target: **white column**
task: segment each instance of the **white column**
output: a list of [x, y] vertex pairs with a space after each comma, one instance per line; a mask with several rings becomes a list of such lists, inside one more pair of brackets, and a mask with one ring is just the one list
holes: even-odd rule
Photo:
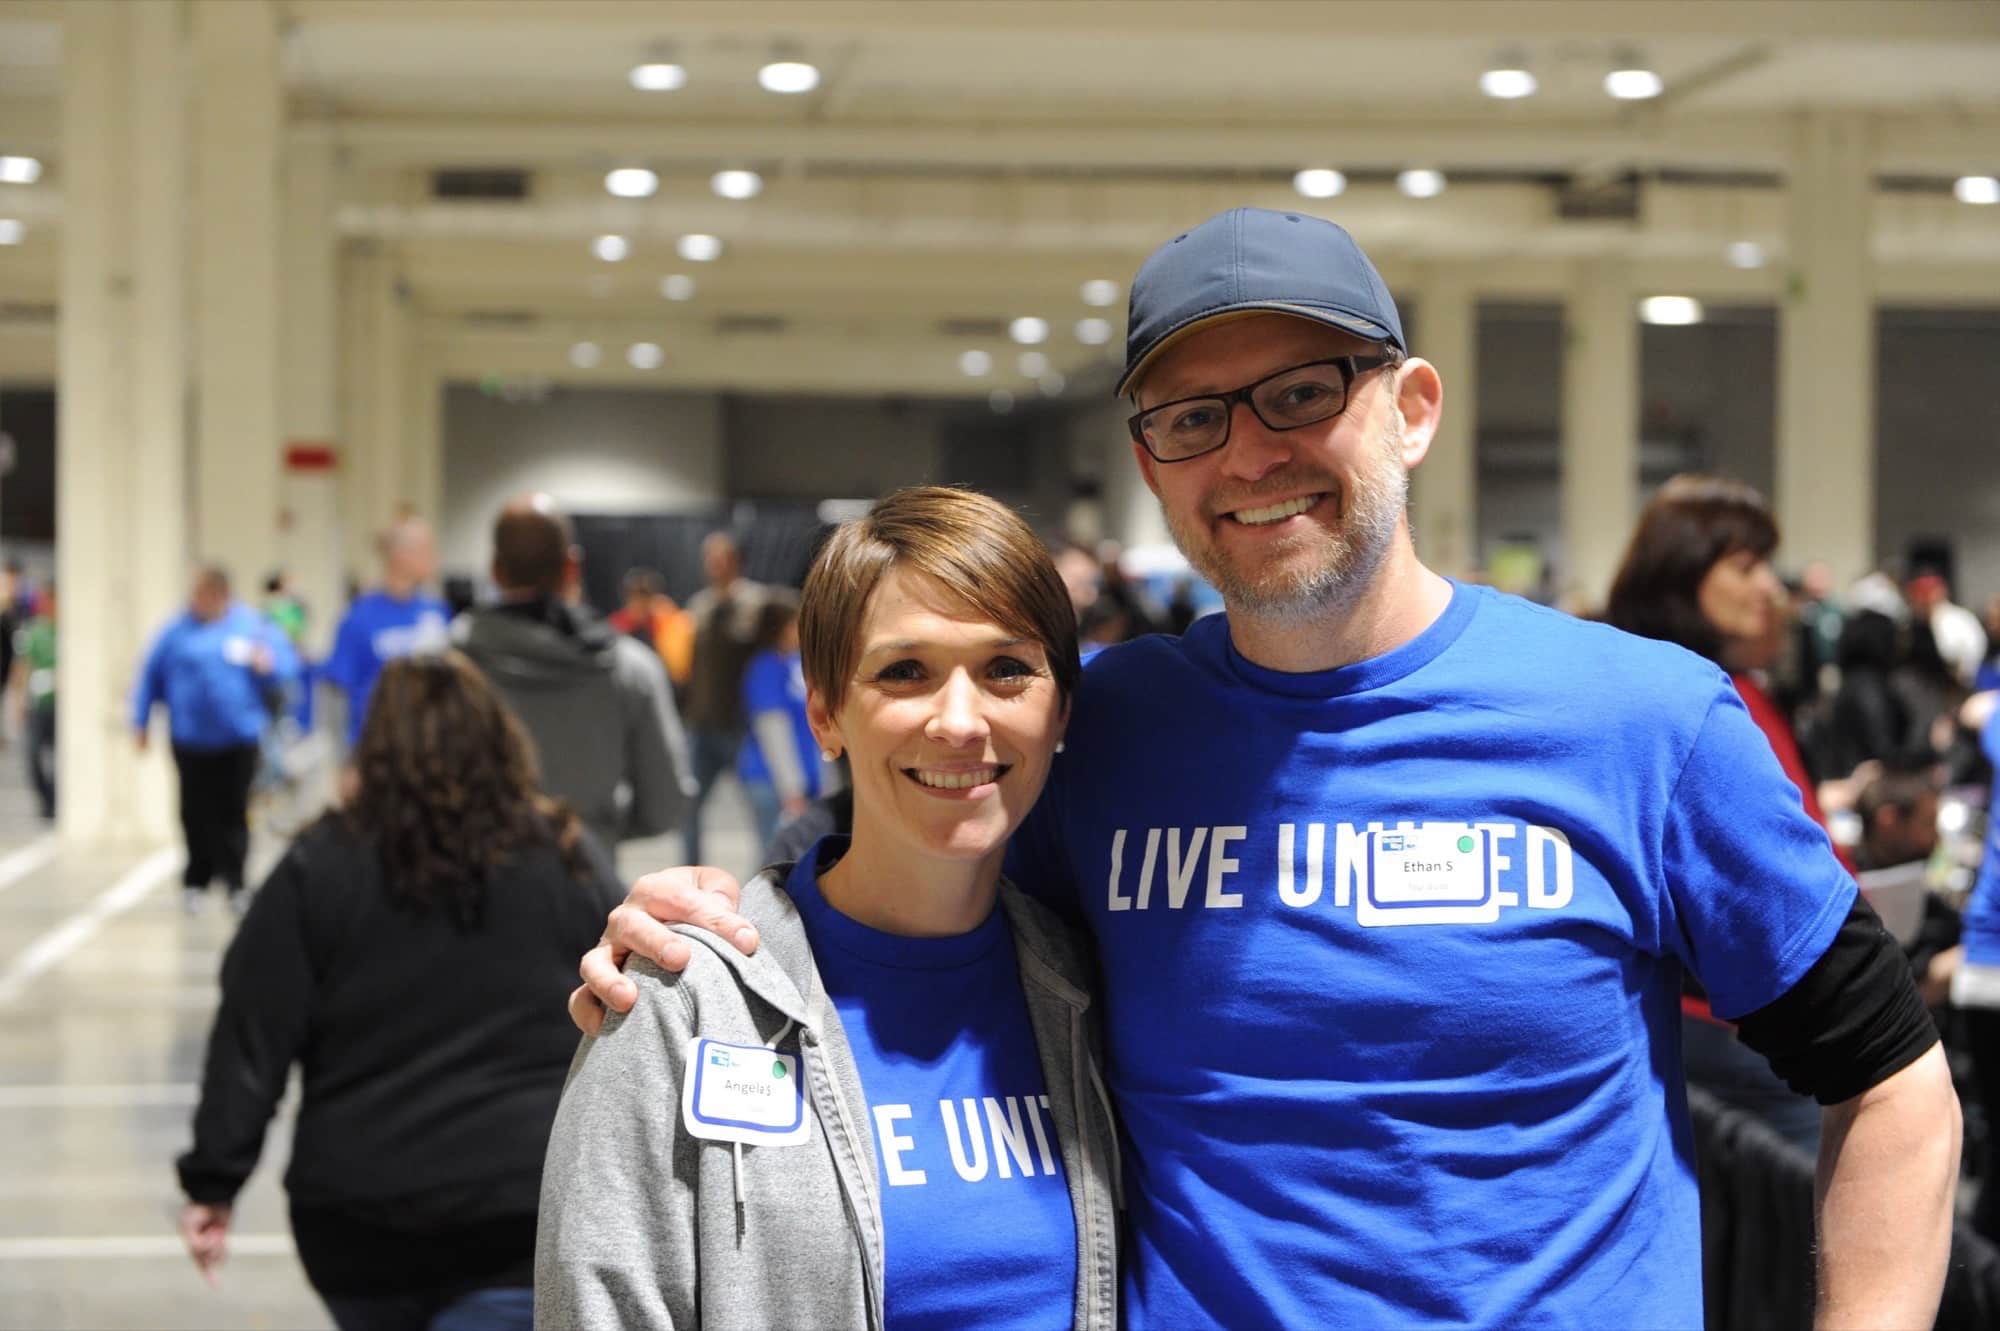
[[317, 652], [327, 649], [342, 607], [345, 554], [340, 509], [340, 446], [338, 306], [338, 244], [334, 229], [336, 165], [332, 143], [312, 140], [290, 143], [284, 157], [282, 388], [284, 438], [289, 449], [332, 450], [336, 467], [286, 466], [280, 496], [284, 518], [280, 555], [296, 590], [313, 612], [308, 638]]
[[57, 584], [63, 610], [58, 697], [58, 766], [60, 831], [71, 840], [157, 838], [171, 828], [165, 762], [140, 760], [133, 749], [127, 704], [146, 641], [183, 598], [186, 567], [184, 242], [185, 58], [174, 7], [93, 0], [65, 6], [62, 112], [66, 200], [60, 294]]
[[410, 352], [408, 374], [405, 383], [405, 412], [400, 453], [401, 501], [436, 530], [442, 525], [444, 398], [444, 382], [435, 350], [425, 345], [414, 325], [414, 317], [405, 316]]
[[1842, 585], [1875, 565], [1874, 499], [1876, 355], [1873, 263], [1871, 250], [1872, 154], [1868, 120], [1860, 113], [1815, 113], [1803, 118], [1789, 182], [1790, 263], [1780, 315], [1774, 501], [1788, 564], [1824, 559]]
[[1073, 428], [1084, 433], [1102, 453], [1102, 522], [1104, 533], [1128, 547], [1171, 543], [1171, 536], [1156, 498], [1147, 487], [1134, 454], [1127, 419], [1134, 409], [1128, 399], [1121, 399], [1084, 414]]
[[267, 0], [196, 0], [194, 10], [196, 119], [195, 174], [199, 195], [195, 249], [197, 316], [197, 399], [195, 545], [201, 558], [230, 568], [239, 594], [254, 597], [256, 584], [277, 563], [280, 474], [280, 205], [278, 171], [282, 116], [275, 6]]
[[1410, 350], [1437, 367], [1444, 385], [1443, 417], [1426, 459], [1412, 477], [1411, 518], [1419, 554], [1432, 570], [1458, 577], [1471, 572], [1478, 566], [1476, 422], [1477, 418], [1476, 297], [1469, 275], [1462, 267], [1443, 263], [1430, 266], [1417, 289], [1417, 345]]
[[1601, 608], [1636, 521], [1638, 488], [1639, 362], [1638, 327], [1629, 276], [1622, 263], [1599, 259], [1580, 266], [1566, 309], [1560, 496], [1562, 522], [1561, 589], [1566, 604], [1578, 609]]
[[378, 563], [376, 541], [386, 525], [408, 507], [414, 509], [419, 497], [408, 493], [408, 480], [417, 473], [402, 459], [411, 420], [411, 360], [415, 347], [407, 296], [393, 252], [383, 242], [365, 242], [350, 251], [343, 265], [348, 304], [343, 317], [346, 400], [342, 481], [349, 570], [365, 581], [373, 577]]

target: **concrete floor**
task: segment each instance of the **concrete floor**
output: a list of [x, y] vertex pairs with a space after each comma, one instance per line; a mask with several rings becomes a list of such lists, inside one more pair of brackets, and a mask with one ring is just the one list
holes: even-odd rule
[[[111, 1331], [148, 1329], [327, 1328], [331, 1322], [304, 1279], [291, 1244], [280, 1180], [290, 1150], [291, 1100], [280, 1110], [258, 1171], [238, 1202], [229, 1258], [213, 1291], [197, 1276], [173, 1229], [181, 1199], [171, 1162], [187, 1145], [221, 955], [235, 923], [218, 898], [199, 915], [184, 914], [178, 894], [179, 847], [59, 848], [35, 816], [16, 747], [0, 752], [0, 1331]], [[755, 858], [748, 811], [733, 784], [709, 801], [708, 834], [719, 863], [741, 870]], [[627, 876], [679, 862], [679, 837], [621, 847], [620, 866]], [[276, 860], [283, 843], [261, 832], [252, 844], [253, 878]]]

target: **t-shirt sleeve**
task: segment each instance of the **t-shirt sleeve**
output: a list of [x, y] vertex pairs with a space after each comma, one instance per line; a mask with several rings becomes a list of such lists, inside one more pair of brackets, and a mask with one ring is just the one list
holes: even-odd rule
[[1667, 936], [1708, 993], [1714, 1014], [1726, 1020], [1761, 1008], [1792, 988], [1830, 946], [1857, 893], [1857, 885], [1837, 859], [1825, 832], [1805, 814], [1800, 794], [1736, 694], [1725, 682], [1718, 688], [1670, 794], [1660, 835]]
[[752, 659], [745, 674], [742, 692], [745, 712], [751, 716], [768, 711], [789, 712], [790, 703], [787, 692], [787, 672], [785, 659], [777, 653], [761, 653]]
[[357, 655], [364, 630], [358, 622], [356, 612], [352, 611], [342, 619], [337, 629], [334, 644], [322, 667], [322, 676], [344, 690], [353, 690], [357, 675]]

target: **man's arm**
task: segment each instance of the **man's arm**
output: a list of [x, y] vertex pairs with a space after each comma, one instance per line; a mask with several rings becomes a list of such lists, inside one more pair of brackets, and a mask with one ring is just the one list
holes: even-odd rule
[[1935, 1319], [1946, 1273], [1961, 1142], [1961, 1115], [1941, 1046], [1934, 1046], [1913, 1063], [1859, 1095], [1824, 1109], [1816, 1191], [1818, 1246], [1818, 1302], [1815, 1331], [1887, 1331], [1892, 1328], [1928, 1329]]
[[585, 1035], [595, 1035], [603, 1024], [606, 1008], [629, 1013], [637, 997], [637, 988], [622, 972], [626, 959], [635, 953], [676, 974], [684, 970], [690, 958], [690, 942], [659, 921], [694, 924], [733, 942], [745, 954], [754, 953], [760, 943], [756, 928], [734, 910], [740, 899], [740, 886], [731, 873], [716, 867], [691, 866], [670, 869], [639, 878], [623, 903], [610, 913], [602, 941], [583, 956], [579, 970], [584, 983], [573, 992], [568, 1003], [571, 1019]]

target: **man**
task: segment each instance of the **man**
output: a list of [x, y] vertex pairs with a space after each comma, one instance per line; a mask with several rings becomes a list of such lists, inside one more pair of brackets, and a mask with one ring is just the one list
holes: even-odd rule
[[686, 855], [691, 862], [702, 861], [702, 809], [722, 774], [733, 767], [745, 728], [741, 691], [745, 670], [754, 651], [757, 625], [765, 595], [763, 586], [743, 577], [738, 545], [727, 532], [714, 531], [702, 541], [702, 558], [707, 585], [688, 601], [687, 611], [695, 623], [692, 667], [685, 694], [685, 715], [691, 734], [696, 793], [685, 819]]
[[162, 703], [168, 709], [172, 751], [180, 783], [180, 817], [187, 850], [183, 902], [190, 911], [198, 909], [212, 880], [222, 879], [232, 908], [240, 912], [247, 902], [244, 872], [248, 846], [247, 804], [259, 754], [259, 741], [271, 717], [269, 700], [297, 676], [297, 660], [281, 632], [255, 608], [232, 600], [227, 572], [210, 566], [197, 574], [187, 610], [169, 623], [153, 642], [134, 690], [132, 723], [139, 751], [148, 751], [151, 710]]
[[449, 613], [444, 603], [423, 590], [437, 574], [436, 544], [427, 523], [408, 515], [397, 520], [382, 537], [383, 575], [380, 588], [355, 598], [338, 628], [332, 651], [322, 669], [323, 676], [344, 692], [348, 710], [347, 738], [350, 749], [358, 742], [373, 684], [387, 661], [415, 652], [440, 650], [448, 640]]
[[1939, 654], [1963, 686], [1973, 686], [1987, 649], [1986, 633], [1977, 615], [1952, 601], [1950, 587], [1944, 575], [1926, 567], [1910, 579], [1906, 589], [1908, 603], [1916, 619], [1929, 626]]
[[570, 802], [609, 851], [623, 838], [655, 835], [674, 828], [692, 794], [685, 743], [664, 669], [654, 652], [574, 608], [572, 593], [580, 582], [582, 556], [566, 519], [544, 495], [526, 495], [509, 502], [495, 523], [491, 574], [502, 595], [499, 604], [465, 613], [452, 627], [452, 639], [488, 676], [529, 730], [539, 753], [544, 791]]
[[[1428, 451], [1444, 401], [1438, 370], [1407, 355], [1398, 313], [1374, 268], [1342, 229], [1301, 215], [1238, 209], [1193, 229], [1149, 258], [1132, 285], [1126, 373], [1136, 460], [1183, 553], [1225, 599], [1226, 614], [1105, 651], [1088, 670], [1050, 786], [1014, 844], [1009, 876], [1084, 918], [1095, 935], [1104, 978], [1111, 1087], [1129, 1139], [1126, 1322], [1137, 1331], [1198, 1326], [1698, 1326], [1702, 1320], [1699, 1210], [1677, 1035], [1682, 967], [1793, 1084], [1826, 1104], [1821, 1160], [1820, 1327], [1928, 1327], [1943, 1281], [1960, 1126], [1946, 1068], [1901, 956], [1866, 909], [1722, 672], [1692, 655], [1437, 576], [1417, 559], [1406, 515], [1407, 474]], [[647, 919], [646, 909], [692, 918], [745, 947], [755, 933], [682, 869], [643, 880], [612, 919], [610, 940], [680, 964], [685, 944]], [[585, 958], [592, 988], [627, 1005], [609, 943]]]
[[656, 652], [667, 668], [670, 680], [678, 687], [685, 687], [692, 665], [694, 634], [692, 619], [665, 593], [662, 575], [650, 568], [629, 569], [621, 584], [624, 604], [605, 619], [613, 629], [631, 636]]
[[55, 585], [51, 582], [43, 589], [35, 615], [14, 634], [12, 674], [8, 682], [14, 706], [21, 711], [21, 723], [17, 728], [24, 734], [26, 763], [42, 819], [53, 820], [56, 813], [56, 715], [57, 609]]

